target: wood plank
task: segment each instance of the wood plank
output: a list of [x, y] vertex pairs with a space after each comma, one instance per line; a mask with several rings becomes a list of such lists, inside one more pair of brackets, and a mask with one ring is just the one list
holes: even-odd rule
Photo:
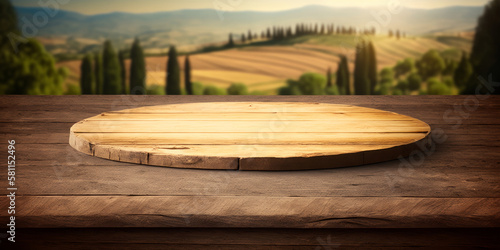
[[[211, 196], [242, 196], [299, 197], [412, 197], [443, 198], [500, 198], [500, 171], [498, 164], [484, 168], [477, 166], [467, 167], [467, 163], [450, 168], [450, 162], [437, 163], [427, 162], [434, 166], [416, 167], [412, 172], [405, 168], [400, 168], [398, 161], [376, 165], [316, 171], [286, 172], [219, 171], [205, 171], [186, 169], [160, 168], [121, 163], [120, 165], [78, 165], [74, 164], [50, 165], [18, 165], [18, 183], [19, 195], [32, 196], [52, 196], [113, 195], [190, 196], [202, 195]], [[1, 189], [0, 194], [6, 195], [6, 189]], [[485, 163], [486, 167], [492, 163]], [[6, 178], [5, 173], [1, 178]]]
[[[487, 129], [481, 126], [477, 128], [467, 129], [462, 128], [454, 130], [444, 130], [447, 136], [445, 142], [440, 146], [500, 146], [500, 138], [492, 137], [491, 134], [497, 133], [495, 129]], [[70, 126], [64, 129], [54, 129], [48, 123], [42, 131], [42, 125], [38, 126], [40, 130], [29, 133], [0, 133], [0, 137], [5, 138], [13, 138], [23, 144], [67, 144], [69, 136], [67, 132]], [[105, 138], [111, 137], [117, 140], [126, 140], [121, 136], [126, 136], [130, 138], [130, 142], [140, 143], [137, 137], [148, 135], [144, 133], [137, 133], [109, 134], [98, 136], [87, 133], [87, 136], [91, 137], [99, 143], [114, 144]], [[261, 143], [272, 144], [271, 136], [256, 136], [252, 133], [226, 133], [240, 139], [249, 144], [257, 144]], [[297, 140], [307, 142], [309, 145], [313, 143], [313, 137], [316, 142], [327, 143], [327, 138], [331, 137], [333, 133], [310, 133], [306, 134], [296, 134]], [[177, 143], [181, 144], [186, 143], [194, 143], [181, 134], [168, 133], [159, 134], [157, 138], [147, 138], [153, 142], [161, 144], [161, 140], [166, 139], [175, 139]], [[383, 133], [361, 133], [355, 136], [364, 137], [369, 137], [373, 140], [383, 143], [382, 138], [387, 136]], [[287, 133], [274, 133], [272, 136], [274, 140], [286, 142], [291, 139], [286, 137]], [[226, 144], [225, 134], [218, 134], [217, 144]], [[399, 134], [392, 132], [387, 140], [397, 142]], [[211, 137], [209, 133], [200, 133], [199, 140], [201, 144], [205, 138]], [[351, 143], [347, 137], [341, 140], [347, 143]], [[412, 132], [407, 135], [415, 135]]]
[[33, 248], [40, 249], [120, 249], [129, 247], [135, 249], [256, 249], [307, 249], [316, 248], [324, 249], [347, 248], [437, 248], [441, 249], [466, 248], [500, 248], [500, 242], [498, 236], [500, 230], [487, 228], [447, 229], [305, 229], [254, 229], [184, 228], [114, 228], [66, 229], [19, 229], [19, 234], [31, 240], [15, 243], [29, 250]]
[[[106, 112], [96, 116], [84, 120], [91, 121], [152, 121], [188, 121], [192, 120], [197, 121], [255, 121], [262, 120], [267, 121], [271, 120], [288, 121], [319, 121], [326, 120], [330, 121], [363, 120], [387, 120], [391, 121], [395, 119], [394, 113], [384, 112], [366, 112], [348, 113], [339, 111], [335, 112], [318, 112], [312, 117], [309, 112], [286, 112], [282, 113], [272, 112], [215, 112], [211, 113], [189, 112], [182, 113], [178, 112], [172, 113], [167, 112], [163, 113], [154, 113], [131, 110], [129, 111]], [[414, 120], [414, 118], [402, 116], [397, 117], [398, 120]]]
[[[75, 122], [61, 122], [47, 123], [43, 122], [27, 123], [13, 123], [3, 123], [0, 127], [0, 134], [15, 136], [18, 134], [46, 134], [50, 137], [52, 133], [67, 133]], [[467, 136], [476, 135], [489, 135], [500, 132], [500, 124], [464, 124], [456, 127], [455, 124], [439, 123], [431, 123], [432, 129], [442, 129], [446, 134], [453, 135]]]
[[[446, 199], [432, 198], [366, 198], [280, 197], [218, 197], [200, 196], [196, 197], [166, 196], [153, 197], [141, 196], [118, 197], [114, 196], [46, 197], [32, 197], [20, 196], [16, 199], [21, 205], [16, 211], [16, 223], [20, 228], [99, 227], [233, 227], [302, 228], [406, 228], [415, 227], [419, 228], [432, 227], [442, 228], [465, 227], [476, 227], [480, 224], [484, 227], [498, 227], [500, 223], [500, 198], [450, 198]], [[7, 220], [6, 211], [0, 211], [0, 219]], [[0, 203], [1, 207], [6, 207], [8, 201], [4, 198]], [[71, 220], [66, 220], [68, 211], [71, 211]]]
[[321, 132], [334, 132], [338, 133], [363, 132], [373, 133], [382, 132], [405, 133], [425, 133], [429, 132], [429, 126], [422, 122], [416, 120], [412, 121], [401, 121], [397, 120], [391, 121], [365, 121], [361, 123], [358, 121], [279, 121], [273, 122], [272, 120], [266, 121], [202, 121], [149, 121], [146, 123], [143, 121], [97, 121], [85, 120], [85, 121], [77, 123], [71, 128], [71, 132], [82, 133], [128, 133], [132, 132], [163, 133], [173, 132], [180, 133], [197, 133], [201, 132], [216, 133], [298, 133]]
[[[163, 105], [167, 103], [213, 102], [259, 102], [268, 101], [291, 102], [311, 102], [334, 103], [361, 106], [367, 105], [376, 108], [375, 105], [385, 105], [385, 107], [393, 105], [416, 105], [423, 106], [430, 105], [435, 107], [442, 105], [460, 105], [464, 103], [467, 98], [474, 98], [474, 96], [299, 96], [226, 96], [121, 96], [58, 96], [56, 99], [51, 96], [3, 96], [0, 100], [0, 106], [13, 108], [27, 106], [57, 106], [66, 105], [69, 103], [79, 103], [82, 107], [86, 107], [90, 105], [101, 106], [108, 110], [112, 107], [116, 106], [118, 110], [123, 109], [123, 106], [129, 106], [130, 108], [148, 105]], [[486, 106], [500, 106], [500, 97], [496, 96], [481, 96], [480, 104]]]
[[[448, 197], [498, 197], [500, 193], [500, 163], [498, 159], [498, 151], [489, 146], [474, 147], [468, 146], [454, 146], [438, 145], [435, 151], [421, 163], [408, 167], [403, 161], [397, 160], [379, 164], [350, 168], [316, 171], [265, 173], [222, 171], [203, 171], [162, 168], [121, 163], [88, 156], [78, 152], [66, 144], [46, 146], [19, 144], [17, 149], [16, 158], [19, 169], [17, 173], [20, 179], [20, 192], [27, 195], [60, 194], [68, 193], [75, 194], [119, 194], [190, 195], [202, 193], [209, 195], [237, 195], [306, 196], [311, 195], [324, 196], [403, 196]], [[0, 172], [0, 178], [7, 178], [6, 172]], [[6, 158], [6, 152], [0, 152], [0, 157]], [[148, 180], [149, 185], [144, 186], [144, 180]], [[162, 185], [169, 182], [172, 186]]]
[[179, 145], [233, 145], [237, 144], [242, 145], [284, 145], [288, 144], [303, 145], [382, 145], [405, 144], [411, 143], [425, 137], [425, 133], [326, 133], [317, 132], [305, 133], [275, 133], [271, 134], [261, 133], [178, 133], [172, 132], [170, 133], [73, 133], [77, 137], [83, 137], [96, 144], [111, 145], [170, 145], [174, 144]]

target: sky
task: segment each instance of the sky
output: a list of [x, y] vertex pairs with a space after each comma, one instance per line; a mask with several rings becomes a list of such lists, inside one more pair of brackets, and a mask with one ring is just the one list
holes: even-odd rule
[[213, 8], [228, 11], [276, 11], [292, 9], [310, 5], [321, 5], [333, 7], [378, 7], [385, 6], [392, 1], [398, 1], [404, 6], [410, 8], [422, 8], [426, 9], [439, 8], [451, 6], [483, 6], [489, 2], [489, 0], [346, 0], [244, 0], [11, 0], [15, 6], [40, 6], [40, 3], [66, 3], [59, 6], [63, 9], [73, 11], [89, 15], [116, 12], [145, 13], [186, 9], [198, 9]]

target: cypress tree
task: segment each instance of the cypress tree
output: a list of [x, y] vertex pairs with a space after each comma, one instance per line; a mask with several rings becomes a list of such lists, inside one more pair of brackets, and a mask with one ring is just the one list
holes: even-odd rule
[[251, 42], [252, 42], [253, 38], [251, 31], [250, 29], [248, 32], [248, 41]]
[[351, 86], [350, 82], [351, 82], [350, 78], [351, 78], [349, 69], [347, 57], [346, 56], [342, 56], [343, 72], [343, 79], [344, 79], [346, 95], [350, 95], [354, 92], [351, 90]]
[[189, 58], [189, 55], [186, 55], [185, 62], [184, 72], [185, 74], [185, 83], [186, 93], [189, 95], [193, 95], [192, 85], [191, 80], [191, 66]]
[[245, 34], [242, 34], [241, 37], [241, 42], [244, 43], [246, 42]]
[[331, 67], [329, 67], [327, 71], [327, 87], [331, 87], [333, 86], [332, 82], [331, 71]]
[[121, 86], [122, 90], [121, 94], [122, 94], [126, 95], [128, 91], [127, 90], [126, 81], [126, 77], [125, 58], [125, 52], [124, 50], [120, 50], [119, 53], [119, 61], [120, 65], [121, 81]]
[[231, 32], [229, 35], [228, 44], [225, 46], [230, 47], [234, 47], [235, 43], [234, 45], [233, 35]]
[[121, 79], [121, 75], [119, 61], [117, 54], [112, 45], [111, 41], [107, 40], [104, 44], [103, 55], [103, 84], [102, 93], [106, 95], [110, 95], [121, 94], [122, 92]]
[[341, 55], [340, 57], [340, 61], [338, 65], [337, 75], [336, 82], [337, 85], [339, 90], [339, 94], [344, 95], [349, 95], [351, 94], [350, 85], [350, 76], [347, 59], [345, 55]]
[[341, 95], [345, 95], [346, 93], [346, 84], [344, 75], [343, 62], [344, 55], [341, 55], [340, 58], [338, 65], [336, 76], [336, 84], [338, 88], [340, 96]]
[[132, 46], [130, 55], [131, 59], [130, 72], [130, 94], [141, 95], [146, 94], [146, 82], [145, 84], [146, 76], [146, 66], [145, 62], [144, 53], [138, 38], [136, 38]]
[[368, 78], [370, 82], [371, 87], [370, 89], [370, 93], [374, 93], [377, 83], [377, 65], [376, 52], [373, 43], [370, 41], [368, 44], [367, 49], [368, 63], [367, 68], [368, 66]]
[[103, 70], [102, 57], [98, 52], [94, 57], [94, 79], [95, 83], [93, 91], [93, 93], [99, 95], [103, 94]]
[[180, 80], [180, 69], [178, 60], [177, 56], [177, 52], [175, 46], [171, 46], [169, 51], [168, 58], [167, 66], [166, 89], [166, 94], [169, 95], [181, 95]]
[[16, 12], [9, 0], [0, 0], [0, 17], [1, 15], [0, 22], [0, 48], [6, 45], [10, 45], [9, 42], [9, 36], [11, 33], [17, 36], [20, 33], [18, 29], [18, 20]]
[[357, 45], [356, 51], [356, 55], [355, 68], [354, 77], [355, 77], [354, 81], [355, 95], [369, 95], [371, 87], [368, 75], [368, 70], [367, 66], [368, 62], [366, 46], [364, 41]]
[[84, 95], [89, 95], [93, 94], [93, 85], [92, 64], [92, 59], [91, 55], [87, 54], [83, 59], [81, 65], [81, 73], [80, 82], [81, 94]]
[[490, 77], [492, 82], [500, 82], [500, 32], [498, 32], [500, 25], [500, 0], [491, 0], [486, 6], [483, 14], [479, 19], [474, 37], [474, 41], [470, 57], [470, 61], [474, 71], [474, 77], [470, 78], [465, 89], [461, 94], [475, 94], [478, 88], [482, 94], [493, 92], [493, 94], [500, 94], [500, 87], [489, 89], [483, 86], [481, 89], [479, 86], [478, 77], [480, 76], [489, 81]]
[[463, 90], [466, 86], [466, 84], [469, 80], [472, 75], [473, 71], [472, 66], [470, 63], [465, 51], [464, 51], [460, 62], [457, 68], [454, 73], [454, 81], [456, 86], [461, 90]]

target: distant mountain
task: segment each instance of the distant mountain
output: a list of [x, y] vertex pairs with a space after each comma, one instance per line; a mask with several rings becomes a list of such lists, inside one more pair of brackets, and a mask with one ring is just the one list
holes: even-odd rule
[[[138, 35], [147, 47], [154, 48], [161, 48], [166, 47], [170, 44], [191, 45], [222, 41], [226, 40], [228, 33], [232, 32], [237, 36], [242, 33], [247, 33], [249, 29], [258, 34], [266, 28], [274, 25], [295, 27], [295, 23], [331, 23], [362, 28], [369, 22], [378, 20], [376, 16], [383, 8], [376, 9], [350, 8], [333, 8], [322, 6], [312, 5], [301, 8], [276, 12], [263, 12], [247, 11], [219, 13], [215, 10], [210, 9], [188, 10], [141, 14], [122, 13], [120, 12], [96, 15], [84, 15], [74, 12], [61, 10], [44, 25], [36, 26], [37, 30], [35, 35], [39, 37], [63, 37], [70, 38], [75, 42], [77, 38], [86, 39], [87, 43], [80, 44], [77, 51], [84, 50], [89, 44], [89, 39], [99, 42], [105, 39], [111, 39], [119, 43]], [[439, 32], [465, 31], [474, 29], [478, 18], [483, 11], [483, 7], [449, 7], [445, 8], [428, 10], [420, 9], [405, 9], [399, 14], [391, 16], [391, 21], [381, 32], [385, 32], [389, 29], [400, 29], [406, 33], [418, 35]], [[41, 8], [16, 7], [20, 21], [21, 28], [37, 24], [33, 20], [33, 15], [45, 11]]]

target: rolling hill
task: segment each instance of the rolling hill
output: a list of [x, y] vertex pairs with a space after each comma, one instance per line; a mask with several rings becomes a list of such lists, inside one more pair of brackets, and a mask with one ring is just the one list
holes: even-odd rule
[[[97, 50], [104, 39], [111, 39], [118, 48], [123, 48], [129, 45], [134, 37], [138, 36], [145, 47], [157, 52], [164, 52], [169, 45], [174, 44], [181, 48], [222, 41], [226, 40], [228, 33], [232, 32], [238, 35], [250, 29], [254, 32], [260, 32], [264, 29], [271, 26], [293, 26], [297, 23], [327, 23], [364, 28], [366, 24], [377, 20], [376, 15], [385, 8], [335, 8], [314, 5], [301, 8], [276, 12], [257, 12], [253, 11], [225, 12], [222, 20], [214, 9], [184, 10], [142, 14], [120, 13], [112, 13], [96, 15], [84, 15], [74, 12], [61, 10], [42, 27], [38, 27], [34, 36], [59, 40], [64, 39], [66, 43], [51, 43], [49, 39], [45, 42], [47, 49], [53, 53], [83, 53]], [[387, 27], [380, 31], [385, 34], [387, 29], [400, 29], [411, 35], [419, 35], [433, 33], [447, 33], [473, 30], [480, 15], [483, 11], [483, 7], [462, 7], [458, 6], [438, 9], [404, 9], [400, 14], [392, 15]], [[16, 7], [20, 21], [21, 28], [28, 23], [32, 22], [34, 14], [45, 10], [37, 8]]]
[[[329, 66], [336, 72], [339, 54], [347, 54], [350, 63], [351, 73], [353, 69], [355, 43], [359, 39], [355, 36], [310, 36], [295, 38], [272, 45], [265, 42], [257, 42], [243, 47], [207, 53], [196, 54], [190, 56], [192, 68], [193, 80], [208, 85], [214, 85], [226, 89], [231, 83], [243, 83], [247, 85], [250, 91], [259, 91], [269, 94], [275, 94], [278, 88], [285, 85], [286, 79], [295, 79], [306, 72], [314, 72], [325, 74]], [[392, 67], [400, 60], [407, 58], [418, 58], [430, 49], [436, 49], [440, 51], [457, 52], [461, 50], [470, 51], [472, 40], [466, 37], [412, 37], [399, 40], [385, 36], [373, 37], [373, 39], [377, 54], [378, 68]], [[153, 84], [164, 85], [167, 56], [146, 57], [147, 69], [147, 85]], [[73, 74], [68, 82], [78, 82], [80, 61], [59, 62], [59, 66], [68, 67]], [[179, 57], [180, 66], [184, 65], [184, 57]], [[456, 47], [457, 43], [463, 47]]]

